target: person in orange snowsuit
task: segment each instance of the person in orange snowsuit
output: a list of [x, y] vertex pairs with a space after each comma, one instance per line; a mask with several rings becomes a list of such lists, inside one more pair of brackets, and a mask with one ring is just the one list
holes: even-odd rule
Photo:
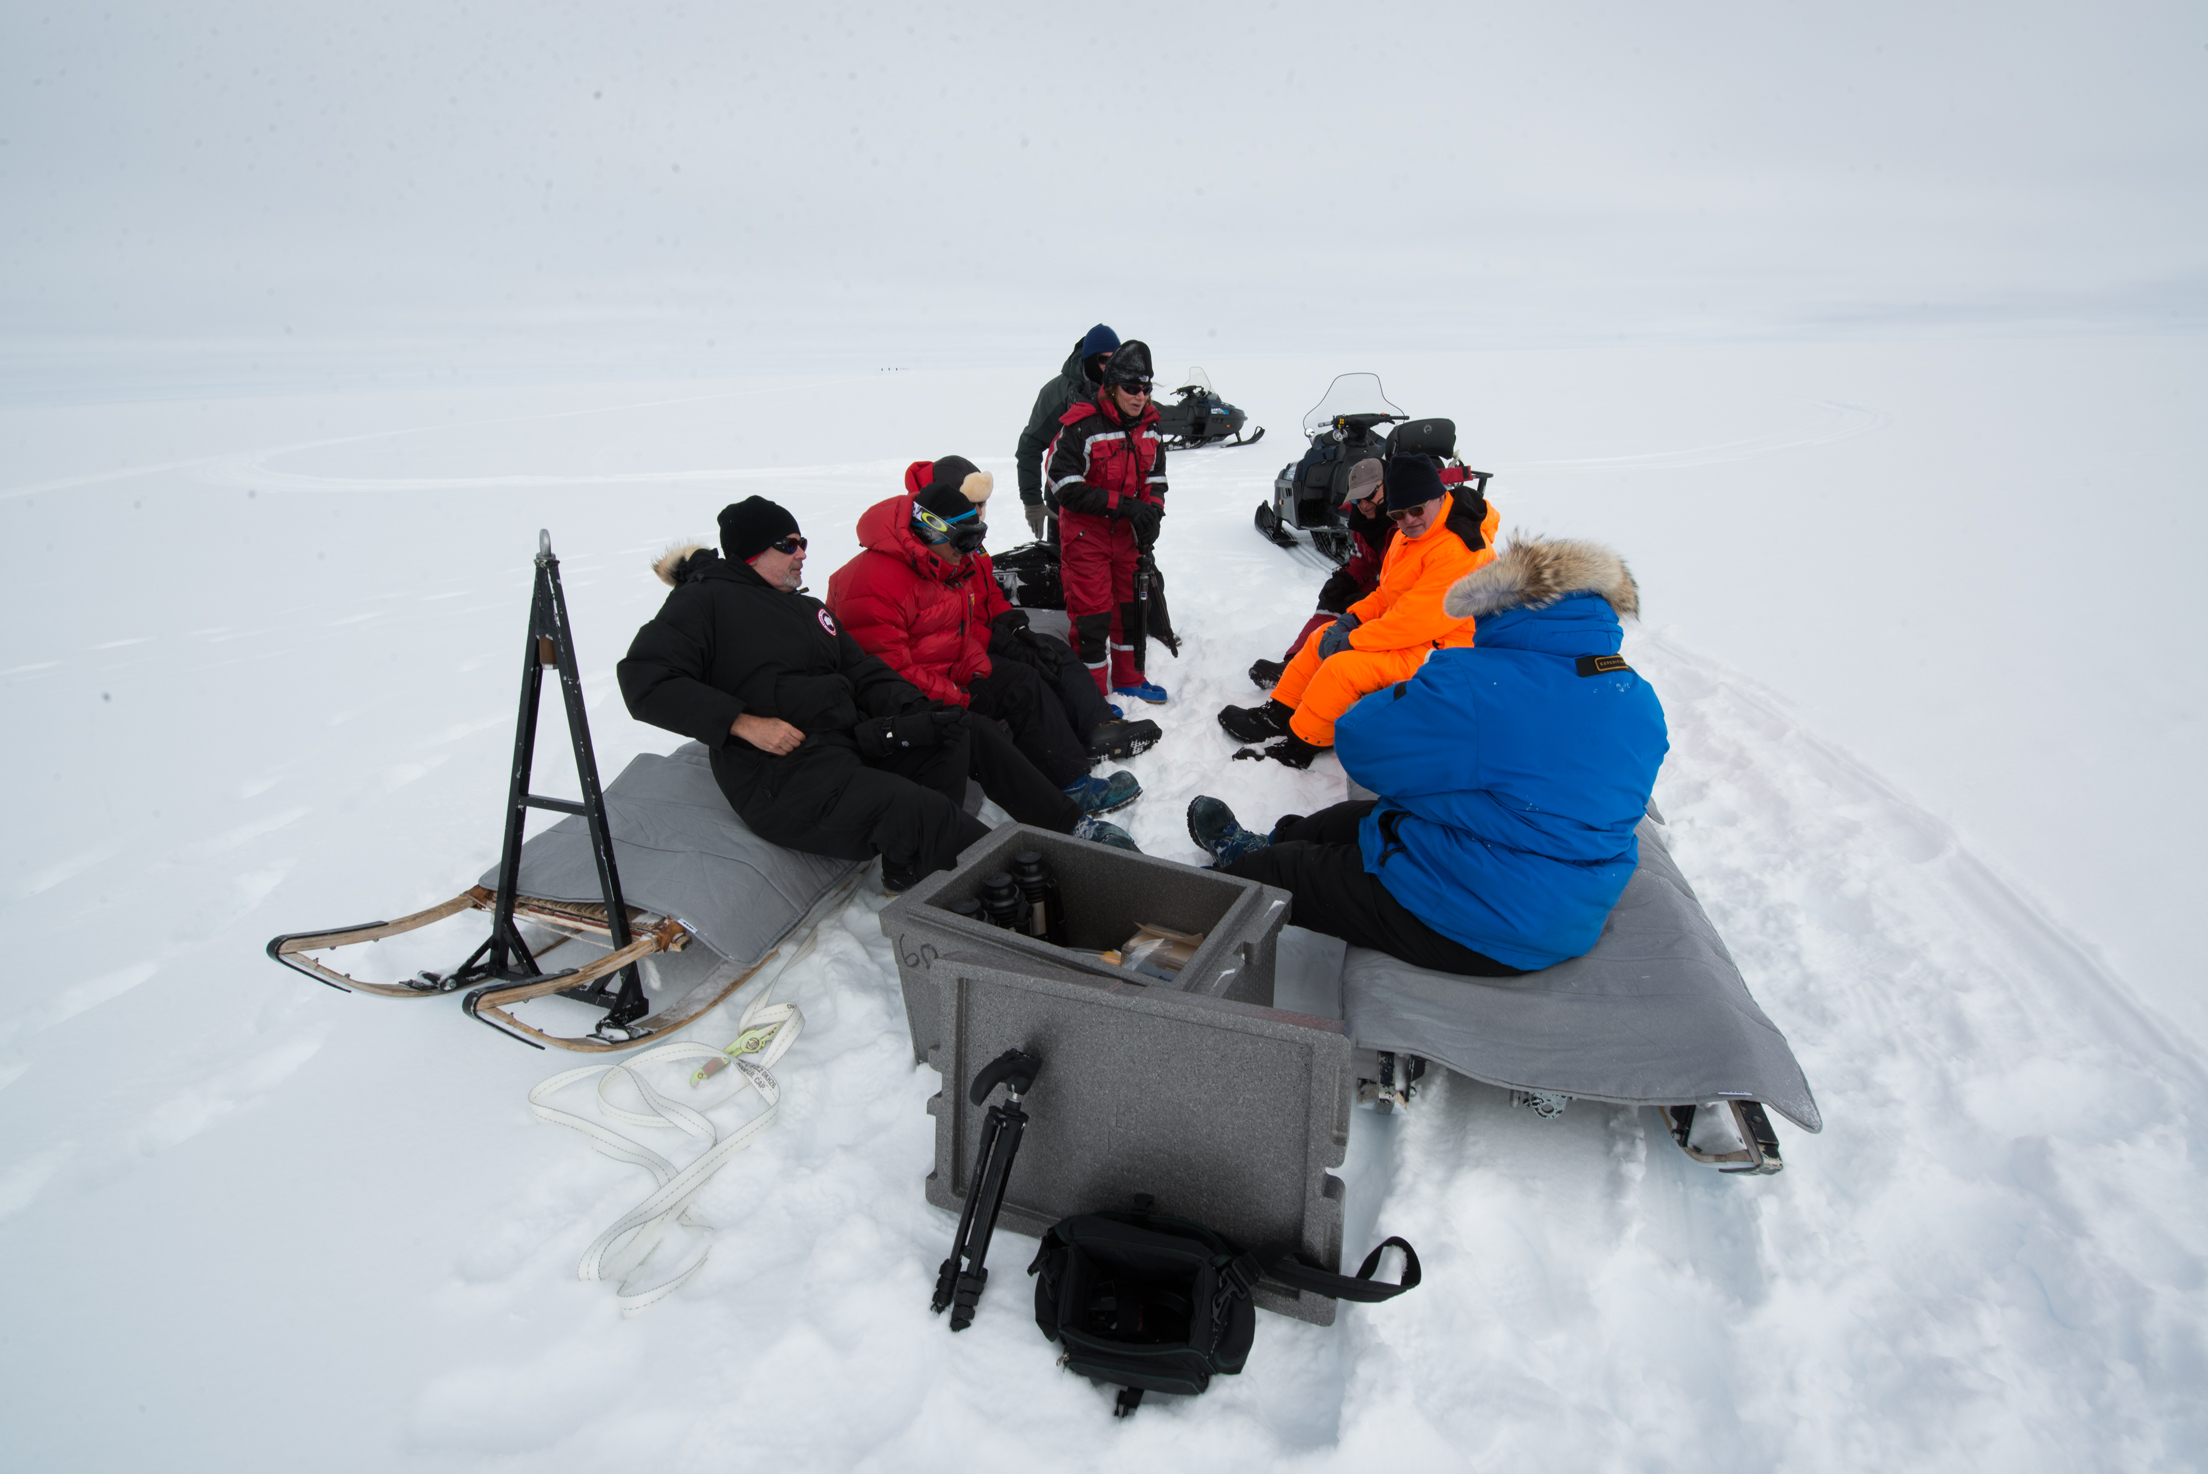
[[1334, 723], [1364, 695], [1412, 678], [1431, 650], [1474, 645], [1474, 619], [1450, 617], [1443, 607], [1447, 590], [1460, 578], [1493, 560], [1492, 541], [1500, 519], [1477, 492], [1462, 484], [1452, 495], [1432, 457], [1407, 453], [1390, 458], [1384, 476], [1387, 515], [1396, 525], [1376, 588], [1333, 623], [1309, 636], [1286, 668], [1266, 705], [1254, 708], [1228, 706], [1218, 714], [1222, 727], [1239, 742], [1270, 744], [1237, 752], [1236, 757], [1270, 757], [1296, 768], [1308, 767], [1319, 753], [1333, 746]]

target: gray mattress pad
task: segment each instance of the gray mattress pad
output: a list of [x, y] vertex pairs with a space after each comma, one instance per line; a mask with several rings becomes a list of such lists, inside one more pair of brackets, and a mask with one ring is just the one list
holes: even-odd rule
[[[716, 785], [704, 747], [692, 741], [668, 755], [639, 754], [604, 791], [619, 881], [626, 903], [677, 919], [720, 957], [748, 967], [761, 959], [831, 889], [856, 867], [850, 860], [804, 854], [765, 842], [747, 829]], [[596, 903], [603, 900], [584, 818], [570, 815], [523, 845], [519, 889], [522, 894], [549, 900]], [[498, 878], [495, 866], [479, 883], [495, 889]]]
[[1359, 1048], [1414, 1054], [1493, 1085], [1623, 1104], [1686, 1104], [1725, 1098], [1757, 1099], [1809, 1132], [1821, 1130], [1821, 1118], [1805, 1077], [1781, 1031], [1765, 1016], [1651, 820], [1639, 824], [1640, 863], [1590, 954], [1514, 978], [1469, 978], [1419, 969], [1370, 948], [1350, 947], [1343, 968], [1343, 1012], [1352, 1041]]

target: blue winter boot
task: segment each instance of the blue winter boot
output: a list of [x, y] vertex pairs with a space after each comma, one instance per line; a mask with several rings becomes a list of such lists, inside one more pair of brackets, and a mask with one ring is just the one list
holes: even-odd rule
[[1137, 844], [1128, 832], [1109, 822], [1091, 815], [1082, 817], [1070, 832], [1071, 837], [1096, 842], [1139, 853]]
[[1130, 804], [1142, 794], [1141, 784], [1130, 771], [1117, 770], [1106, 778], [1088, 775], [1065, 787], [1064, 792], [1078, 802], [1086, 815], [1099, 815], [1115, 811]]
[[1139, 700], [1152, 704], [1165, 704], [1168, 700], [1168, 692], [1162, 687], [1146, 679], [1139, 683], [1114, 687], [1112, 694]]
[[1187, 828], [1192, 839], [1214, 858], [1214, 868], [1222, 868], [1255, 851], [1268, 847], [1271, 842], [1268, 836], [1252, 832], [1241, 827], [1231, 809], [1224, 801], [1211, 796], [1199, 796], [1191, 802], [1187, 814]]

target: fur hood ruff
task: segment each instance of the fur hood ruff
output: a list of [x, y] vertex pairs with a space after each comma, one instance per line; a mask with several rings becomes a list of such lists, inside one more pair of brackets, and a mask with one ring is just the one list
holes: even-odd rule
[[676, 586], [683, 566], [693, 555], [703, 552], [718, 554], [711, 545], [701, 542], [682, 542], [671, 546], [653, 561], [652, 568], [661, 581], [670, 587]]
[[1480, 617], [1519, 606], [1539, 610], [1572, 593], [1591, 592], [1603, 597], [1621, 618], [1639, 617], [1638, 588], [1622, 558], [1602, 544], [1580, 540], [1515, 537], [1494, 560], [1457, 581], [1445, 596], [1444, 611], [1451, 618]]

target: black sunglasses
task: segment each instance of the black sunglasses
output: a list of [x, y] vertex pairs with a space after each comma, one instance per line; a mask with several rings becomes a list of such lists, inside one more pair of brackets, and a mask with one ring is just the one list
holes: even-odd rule
[[794, 554], [805, 549], [808, 545], [808, 540], [803, 536], [794, 534], [770, 543], [769, 547], [773, 550], [786, 555]]
[[1126, 393], [1147, 395], [1153, 392], [1154, 379], [1144, 379], [1140, 380], [1125, 380], [1117, 381], [1114, 387]]

